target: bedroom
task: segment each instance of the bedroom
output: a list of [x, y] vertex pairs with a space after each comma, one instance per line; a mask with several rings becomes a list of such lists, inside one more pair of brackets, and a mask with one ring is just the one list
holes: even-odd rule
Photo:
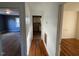
[[8, 56], [15, 56], [13, 55], [17, 56], [16, 55], [20, 56], [21, 54], [20, 40], [21, 39], [20, 30], [20, 24], [19, 13], [18, 9], [10, 9], [4, 8], [6, 9], [0, 9], [0, 29], [1, 41], [2, 51], [2, 55], [6, 56], [10, 55]]

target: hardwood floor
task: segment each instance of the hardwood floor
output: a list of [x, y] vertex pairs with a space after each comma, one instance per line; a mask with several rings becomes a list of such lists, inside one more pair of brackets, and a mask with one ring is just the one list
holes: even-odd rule
[[41, 40], [36, 39], [38, 40], [34, 39], [32, 41], [31, 47], [29, 52], [29, 56], [48, 56], [48, 54], [44, 45], [42, 40], [40, 39]]
[[61, 47], [60, 56], [79, 56], [79, 40], [75, 39], [62, 39], [61, 41], [61, 45], [60, 49]]
[[38, 36], [40, 35], [34, 35], [34, 37], [32, 41], [29, 53], [29, 56], [48, 56], [48, 54], [44, 45], [43, 40]]
[[21, 56], [21, 51], [20, 44], [20, 40], [21, 38], [20, 33], [5, 33], [7, 34], [3, 34], [2, 37], [2, 44], [3, 52], [4, 52], [3, 56]]

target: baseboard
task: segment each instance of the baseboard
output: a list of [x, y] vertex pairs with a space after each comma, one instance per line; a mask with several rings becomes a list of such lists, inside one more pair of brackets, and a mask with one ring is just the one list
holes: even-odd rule
[[61, 38], [64, 39], [77, 39], [75, 38]]
[[74, 39], [79, 40], [79, 38], [61, 38], [64, 39]]
[[48, 54], [49, 57], [49, 54], [45, 43], [43, 39], [42, 39], [45, 47]]

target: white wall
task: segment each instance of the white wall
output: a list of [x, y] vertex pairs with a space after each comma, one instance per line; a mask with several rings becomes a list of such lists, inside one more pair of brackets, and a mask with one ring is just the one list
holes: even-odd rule
[[38, 15], [42, 16], [41, 22], [42, 26], [42, 37], [44, 40], [44, 34], [46, 31], [47, 35], [47, 46], [45, 45], [47, 49], [49, 55], [54, 56], [56, 52], [56, 45], [57, 31], [57, 24], [58, 18], [58, 14], [59, 4], [61, 3], [57, 3], [53, 2], [55, 3], [30, 3], [30, 4], [32, 15]]
[[[79, 23], [79, 19], [78, 21], [79, 17], [79, 3], [65, 3], [64, 6], [64, 12], [65, 10], [63, 20], [64, 20], [63, 23], [64, 24], [62, 30], [62, 38], [73, 38], [76, 37], [74, 38], [79, 39], [79, 25], [78, 27]], [[69, 20], [69, 18], [71, 19], [73, 20]], [[69, 23], [70, 23], [70, 24], [69, 25]], [[69, 28], [69, 29], [68, 30], [68, 28]]]
[[33, 34], [32, 25], [32, 20], [31, 13], [29, 5], [29, 3], [25, 3], [25, 7], [26, 15], [26, 28], [27, 40], [27, 56], [29, 54], [29, 50], [31, 43], [31, 41], [33, 36], [32, 32]]
[[64, 11], [63, 14], [63, 22], [62, 26], [63, 24], [62, 29], [62, 38], [75, 38], [76, 36], [76, 31], [77, 19], [77, 12], [75, 11]]
[[68, 11], [79, 11], [79, 2], [73, 2], [71, 3], [69, 2], [64, 4], [64, 9]]

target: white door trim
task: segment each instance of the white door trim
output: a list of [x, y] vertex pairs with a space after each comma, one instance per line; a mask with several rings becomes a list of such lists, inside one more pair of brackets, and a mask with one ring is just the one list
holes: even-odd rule
[[57, 33], [56, 46], [56, 54], [54, 55], [59, 56], [60, 56], [60, 50], [61, 38], [62, 30], [62, 26], [63, 16], [64, 4], [64, 3], [60, 5], [59, 8], [58, 20]]

